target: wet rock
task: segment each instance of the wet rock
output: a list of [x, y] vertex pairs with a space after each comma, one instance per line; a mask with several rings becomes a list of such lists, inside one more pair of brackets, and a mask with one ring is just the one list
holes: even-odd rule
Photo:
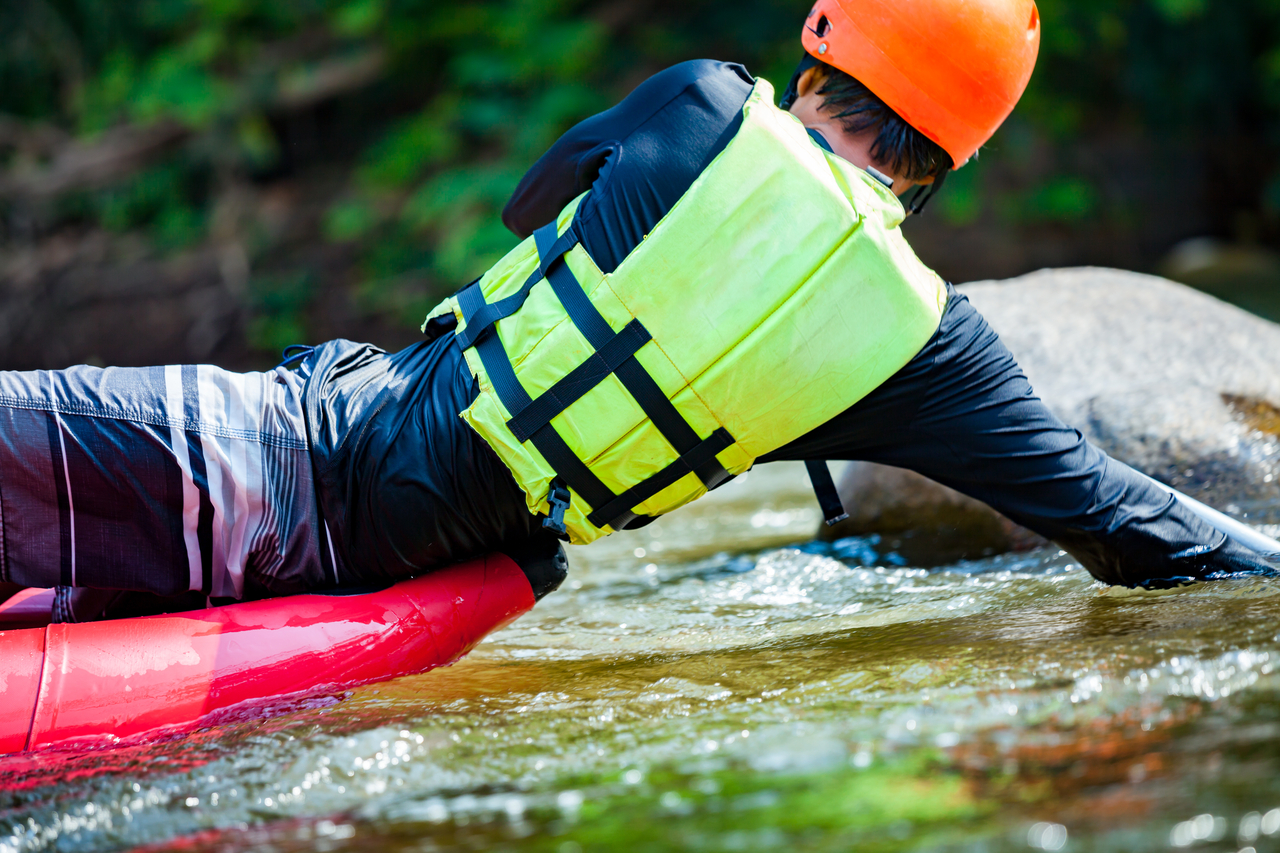
[[820, 536], [828, 539], [879, 534], [878, 550], [896, 552], [913, 566], [940, 565], [962, 559], [973, 559], [1010, 551], [1025, 550], [1044, 544], [1045, 540], [996, 512], [985, 504], [911, 471], [872, 463], [854, 462], [846, 467], [839, 481], [839, 488], [849, 519], [820, 531]]
[[[1003, 282], [977, 282], [961, 287], [1018, 359], [1037, 393], [1062, 418], [1116, 458], [1203, 501], [1252, 520], [1280, 521], [1280, 326], [1189, 288], [1156, 277], [1100, 268], [1046, 270]], [[851, 518], [825, 535], [910, 532], [920, 552], [934, 543], [938, 561], [1025, 547], [1037, 538], [980, 503], [910, 472], [855, 462], [842, 475], [839, 488]]]

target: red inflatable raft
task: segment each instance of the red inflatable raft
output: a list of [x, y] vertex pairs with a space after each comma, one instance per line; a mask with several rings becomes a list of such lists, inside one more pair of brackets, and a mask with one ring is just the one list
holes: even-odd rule
[[[302, 696], [424, 671], [456, 661], [486, 635], [532, 608], [535, 599], [524, 573], [508, 557], [496, 555], [444, 569], [376, 592], [346, 596], [300, 595], [175, 614], [79, 624], [49, 624], [41, 627], [0, 630], [0, 754], [47, 747], [105, 745], [150, 732], [191, 730], [215, 712], [265, 699]], [[15, 597], [0, 607], [0, 622], [18, 620], [25, 602]], [[21, 594], [30, 610], [32, 596]]]

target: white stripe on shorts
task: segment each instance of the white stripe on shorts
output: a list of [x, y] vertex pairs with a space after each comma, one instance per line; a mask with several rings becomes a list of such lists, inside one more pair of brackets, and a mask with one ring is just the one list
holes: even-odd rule
[[165, 388], [169, 415], [171, 448], [181, 472], [183, 504], [182, 516], [184, 541], [188, 560], [190, 590], [200, 590], [202, 586], [202, 568], [197, 529], [199, 512], [199, 494], [193, 478], [186, 429], [186, 409], [184, 403], [181, 370], [181, 365], [165, 366]]
[[264, 395], [262, 385], [271, 374], [256, 373], [236, 374], [211, 366], [197, 366], [197, 383], [200, 399], [201, 440], [210, 497], [214, 512], [212, 534], [213, 595], [239, 598], [243, 595], [244, 574], [254, 536], [264, 519], [264, 485], [261, 450], [255, 437], [261, 430], [261, 405]]
[[71, 585], [75, 587], [77, 574], [76, 552], [75, 517], [74, 502], [64, 435], [68, 432], [59, 413], [54, 409], [54, 415], [57, 426], [67, 493], [69, 522], [70, 552], [70, 565]]

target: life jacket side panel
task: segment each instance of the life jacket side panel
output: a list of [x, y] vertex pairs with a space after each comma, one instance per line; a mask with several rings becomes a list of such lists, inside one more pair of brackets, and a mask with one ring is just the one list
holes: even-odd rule
[[[755, 458], [801, 436], [855, 403], [908, 362], [936, 330], [945, 301], [945, 285], [915, 257], [897, 228], [905, 215], [896, 197], [866, 173], [815, 145], [797, 119], [773, 107], [771, 87], [762, 79], [746, 103], [741, 129], [651, 232], [611, 275], [604, 276], [579, 244], [564, 259], [593, 306], [615, 333], [637, 319], [652, 338], [634, 356], [702, 439], [725, 427], [735, 442], [715, 457], [730, 474], [745, 471]], [[566, 444], [615, 495], [663, 470], [679, 456], [612, 373], [550, 422]], [[595, 354], [545, 279], [533, 286], [522, 308], [494, 327], [525, 391], [535, 398]], [[480, 384], [480, 396], [462, 415], [506, 463], [525, 492], [531, 513], [547, 512], [547, 486], [557, 473], [531, 443], [521, 443], [505, 424], [510, 417], [474, 348], [466, 357]], [[487, 303], [518, 291], [539, 266], [535, 242], [531, 237], [496, 265], [479, 283]], [[637, 513], [657, 516], [706, 493], [701, 481], [691, 473], [634, 508]], [[592, 508], [576, 493], [565, 518], [571, 541], [584, 544], [610, 531], [586, 520]], [[558, 234], [567, 231], [580, 198], [558, 217]], [[465, 318], [455, 298], [432, 312], [454, 311], [464, 332]]]
[[[591, 465], [607, 454], [619, 463], [597, 473], [616, 494], [661, 470], [676, 456], [668, 445], [666, 455], [635, 451], [653, 438], [640, 429], [646, 423], [645, 414], [615, 376], [609, 376], [597, 389], [552, 421], [572, 448]], [[551, 288], [544, 281], [533, 288], [520, 311], [495, 325], [525, 389], [535, 398], [594, 352], [567, 316]], [[465, 350], [468, 365], [480, 385], [480, 396], [460, 416], [492, 445], [520, 483], [549, 482], [556, 474], [533, 446], [519, 443], [504, 425], [511, 416], [494, 389], [475, 348]], [[518, 291], [539, 264], [533, 238], [526, 239], [484, 275], [479, 283], [487, 302], [495, 302]], [[634, 318], [612, 292], [605, 277], [580, 245], [566, 255], [566, 262], [611, 327], [618, 329]], [[636, 357], [670, 398], [688, 385], [685, 379], [661, 350], [646, 346]], [[693, 395], [679, 411], [700, 435], [709, 434], [720, 426], [710, 411]], [[732, 447], [719, 456], [733, 474], [747, 470], [754, 459]], [[465, 317], [455, 298], [439, 304], [428, 317], [454, 312], [460, 332], [466, 329]], [[531, 513], [546, 512], [546, 488], [538, 494], [525, 488], [527, 505]], [[558, 216], [558, 231], [566, 231], [582, 198], [578, 197]], [[645, 504], [675, 507], [688, 501], [658, 495]], [[666, 491], [681, 492], [676, 486]]]
[[[642, 409], [615, 376], [608, 376], [594, 390], [552, 421], [561, 436], [615, 494], [658, 473], [678, 456], [648, 422]], [[595, 351], [568, 318], [549, 286], [542, 282], [534, 287], [520, 311], [495, 325], [520, 380], [530, 396], [537, 397]], [[511, 414], [501, 402], [474, 348], [466, 352], [469, 367], [479, 380], [481, 393], [461, 416], [491, 445], [523, 487], [531, 514], [547, 512], [546, 486], [527, 488], [527, 483], [549, 483], [557, 474], [532, 444], [521, 444], [505, 425]], [[598, 310], [616, 331], [635, 318], [608, 286], [612, 277], [602, 275], [580, 245], [567, 254], [566, 261]], [[686, 379], [660, 348], [648, 345], [635, 356], [670, 399], [689, 387]], [[638, 506], [637, 513], [662, 514], [706, 493], [700, 483], [693, 478], [672, 486]], [[685, 394], [676, 408], [699, 435], [709, 435], [722, 425], [696, 394]], [[492, 302], [516, 290], [538, 263], [535, 249], [529, 248], [529, 254], [486, 300]], [[735, 445], [717, 456], [731, 474], [746, 471], [755, 459]], [[585, 506], [578, 498], [568, 515], [587, 527]], [[461, 309], [450, 305], [461, 321]]]

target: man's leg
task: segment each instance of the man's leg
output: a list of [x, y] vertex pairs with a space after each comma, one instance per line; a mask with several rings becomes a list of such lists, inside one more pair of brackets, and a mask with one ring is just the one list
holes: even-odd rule
[[62, 371], [0, 372], [0, 581], [25, 586], [133, 590], [168, 596], [197, 590], [203, 596], [235, 598], [294, 592], [332, 584], [334, 573], [317, 513], [300, 398], [303, 378], [287, 372], [235, 374], [210, 366], [100, 369], [82, 366]]
[[1270, 568], [1256, 555], [1217, 532], [1135, 471], [1108, 456], [1054, 416], [1039, 399], [1009, 351], [964, 296], [953, 294], [938, 332], [915, 359], [873, 393], [822, 427], [764, 459], [858, 459], [911, 469], [984, 502], [1023, 525], [1061, 544], [1101, 581], [1121, 585], [1158, 584], [1222, 573]]

